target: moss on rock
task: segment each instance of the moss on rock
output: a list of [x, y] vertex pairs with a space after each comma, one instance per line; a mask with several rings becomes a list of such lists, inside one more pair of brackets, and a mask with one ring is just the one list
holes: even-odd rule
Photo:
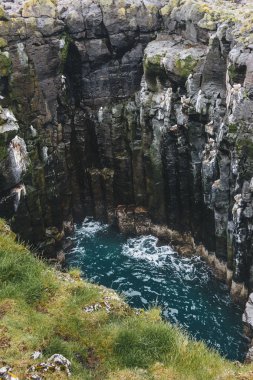
[[0, 49], [5, 48], [7, 46], [7, 42], [4, 38], [0, 37]]
[[236, 144], [236, 148], [239, 153], [245, 153], [247, 156], [247, 158], [252, 160], [253, 158], [253, 141], [249, 138], [248, 140], [245, 136], [245, 138], [241, 138], [237, 139]]
[[60, 51], [60, 56], [62, 65], [63, 63], [64, 65], [66, 61], [68, 56], [69, 48], [70, 44], [72, 40], [70, 36], [66, 34], [62, 37], [63, 46]]
[[0, 21], [7, 21], [8, 19], [8, 18], [3, 8], [0, 6]]
[[228, 127], [229, 133], [233, 133], [233, 134], [237, 132], [238, 129], [236, 124], [232, 123], [233, 124], [229, 124]]
[[62, 37], [61, 39], [60, 56], [60, 69], [62, 73], [64, 71], [64, 67], [66, 63], [69, 53], [69, 49], [72, 42], [73, 44], [73, 41], [69, 34], [65, 33]]
[[204, 29], [208, 29], [207, 30], [213, 31], [217, 29], [217, 23], [213, 18], [211, 14], [207, 13], [205, 13], [204, 17], [199, 21], [198, 26]]
[[159, 90], [158, 89], [158, 83], [159, 81], [162, 85], [166, 80], [167, 76], [166, 75], [165, 69], [162, 63], [162, 59], [164, 58], [164, 55], [162, 55], [156, 54], [158, 55], [149, 56], [144, 58], [144, 70], [145, 78], [149, 86], [150, 90], [155, 91]]
[[4, 54], [5, 53], [0, 53], [0, 77], [7, 77], [11, 72], [12, 63], [11, 60], [8, 55]]
[[8, 152], [8, 149], [4, 146], [0, 146], [0, 162], [4, 160], [7, 156]]
[[236, 76], [236, 69], [235, 65], [231, 64], [228, 68], [228, 75], [231, 82], [233, 83]]
[[160, 13], [163, 17], [165, 16], [169, 16], [174, 8], [178, 7], [180, 4], [180, 0], [171, 0], [170, 2], [161, 8]]
[[194, 59], [191, 55], [187, 55], [186, 57], [182, 57], [178, 56], [175, 62], [175, 70], [176, 74], [185, 79], [193, 72], [197, 65], [198, 61], [199, 60]]
[[57, 1], [55, 0], [27, 0], [24, 4], [22, 10], [22, 16], [25, 17], [39, 17], [43, 16], [50, 17], [54, 18], [56, 15], [56, 7]]

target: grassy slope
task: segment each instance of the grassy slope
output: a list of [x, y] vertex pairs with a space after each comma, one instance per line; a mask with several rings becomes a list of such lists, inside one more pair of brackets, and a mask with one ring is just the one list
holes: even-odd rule
[[[33, 256], [25, 246], [14, 241], [15, 236], [9, 231], [4, 222], [0, 220], [0, 366], [7, 363], [13, 367], [13, 372], [23, 378], [28, 366], [37, 362], [29, 357], [36, 350], [43, 350], [43, 361], [55, 353], [61, 353], [72, 362], [72, 379], [130, 380], [147, 379], [151, 380], [194, 379], [204, 380], [213, 379], [251, 379], [253, 367], [247, 366], [239, 367], [234, 364], [224, 360], [217, 354], [207, 349], [203, 343], [193, 341], [176, 328], [160, 320], [159, 311], [155, 309], [138, 314], [131, 309], [113, 291], [82, 281], [76, 271], [66, 275], [58, 273]], [[100, 301], [102, 305], [105, 299], [112, 307], [111, 312], [107, 313], [104, 307], [92, 313], [86, 313], [83, 308]], [[45, 379], [66, 379], [64, 372], [60, 374], [48, 374]]]

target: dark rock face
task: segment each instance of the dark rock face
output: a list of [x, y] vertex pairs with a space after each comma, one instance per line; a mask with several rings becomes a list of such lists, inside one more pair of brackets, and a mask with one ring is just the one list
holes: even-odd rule
[[39, 246], [47, 254], [52, 255], [65, 233], [70, 231], [72, 222], [89, 215], [113, 223], [115, 219], [115, 209], [121, 205], [147, 208], [155, 224], [165, 224], [169, 227], [185, 233], [191, 232], [197, 242], [202, 242], [205, 247], [216, 256], [233, 276], [232, 290], [238, 297], [245, 294], [245, 288], [253, 289], [252, 223], [253, 219], [253, 140], [252, 136], [253, 82], [253, 54], [250, 46], [237, 43], [231, 34], [229, 23], [218, 24], [206, 20], [204, 10], [189, 4], [174, 8], [162, 0], [128, 0], [123, 2], [110, 0], [83, 1], [49, 0], [4, 2], [5, 16], [0, 19], [0, 154], [0, 215], [11, 220], [13, 228], [25, 239]]

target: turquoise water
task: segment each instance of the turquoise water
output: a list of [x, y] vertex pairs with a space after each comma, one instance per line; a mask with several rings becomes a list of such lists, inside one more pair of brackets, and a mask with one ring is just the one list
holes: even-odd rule
[[185, 258], [179, 255], [169, 246], [157, 246], [158, 240], [153, 236], [145, 236], [128, 238], [106, 225], [96, 222], [91, 219], [86, 219], [82, 225], [77, 227], [74, 239], [74, 247], [67, 257], [67, 265], [80, 268], [83, 272], [83, 276], [96, 283], [115, 289], [124, 295], [131, 306], [139, 308], [148, 308], [153, 305], [157, 305], [161, 307], [164, 318], [173, 323], [180, 325], [198, 340], [203, 340], [210, 346], [216, 349], [223, 355], [232, 360], [243, 360], [247, 346], [246, 340], [242, 333], [242, 309], [231, 301], [227, 286], [216, 280], [207, 265], [198, 257]]

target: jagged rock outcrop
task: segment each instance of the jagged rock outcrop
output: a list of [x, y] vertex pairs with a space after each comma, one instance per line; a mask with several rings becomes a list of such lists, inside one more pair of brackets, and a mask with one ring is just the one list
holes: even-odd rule
[[252, 136], [253, 41], [250, 32], [250, 4], [240, 5], [232, 2], [147, 0], [140, 1], [86, 0], [75, 0], [70, 3], [64, 0], [17, 0], [13, 2], [4, 0], [0, 9], [0, 137], [0, 214], [12, 221], [12, 226], [24, 238], [39, 246], [46, 253], [52, 255], [52, 249], [71, 228], [72, 222], [88, 215], [111, 222], [115, 221], [115, 207], [122, 205], [147, 208], [154, 223], [161, 223], [182, 232], [188, 232], [222, 263], [227, 271], [234, 295], [240, 298], [253, 288], [252, 224], [253, 220], [253, 171]]

